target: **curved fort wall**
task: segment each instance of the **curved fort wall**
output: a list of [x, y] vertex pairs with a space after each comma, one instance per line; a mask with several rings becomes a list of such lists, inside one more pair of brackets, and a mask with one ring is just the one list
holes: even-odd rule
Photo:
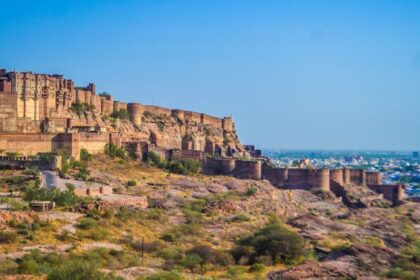
[[129, 113], [131, 116], [132, 121], [136, 124], [141, 124], [142, 120], [142, 117], [144, 112], [144, 108], [141, 104], [137, 103], [128, 103], [127, 105], [127, 109]]
[[262, 177], [262, 166], [260, 161], [255, 161], [239, 160], [231, 158], [216, 159], [212, 158], [208, 158], [206, 161], [206, 167], [207, 171], [213, 174], [222, 175], [232, 175], [238, 178], [245, 179], [249, 179], [260, 180]]
[[331, 179], [340, 184], [343, 184], [344, 180], [343, 169], [333, 169], [335, 170], [330, 170], [330, 173]]
[[221, 161], [221, 174], [226, 175], [228, 175], [235, 171], [236, 165], [235, 159], [225, 159]]
[[395, 205], [401, 203], [404, 198], [404, 193], [405, 185], [401, 184], [391, 185], [383, 185], [379, 184], [377, 185], [368, 185], [369, 188], [374, 191], [383, 194], [383, 197], [387, 199], [392, 201]]
[[324, 191], [329, 191], [330, 189], [330, 170], [328, 169], [322, 168], [324, 169], [308, 169], [308, 183], [311, 187], [316, 188], [318, 188]]
[[350, 183], [352, 183], [362, 185], [366, 185], [366, 171], [364, 170], [350, 170]]
[[260, 180], [261, 178], [261, 162], [259, 161], [252, 161], [236, 160], [235, 163], [236, 167], [234, 172], [236, 177], [244, 179], [249, 179]]
[[381, 185], [382, 183], [382, 174], [380, 172], [366, 171], [366, 185]]
[[268, 180], [274, 184], [280, 186], [284, 186], [288, 179], [288, 168], [277, 168], [263, 165], [262, 174], [263, 178]]

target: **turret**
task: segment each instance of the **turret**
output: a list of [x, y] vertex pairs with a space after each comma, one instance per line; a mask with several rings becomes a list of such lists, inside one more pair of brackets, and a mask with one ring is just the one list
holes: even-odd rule
[[142, 122], [142, 118], [144, 111], [144, 106], [139, 103], [128, 103], [127, 108], [133, 122], [137, 124], [141, 124]]

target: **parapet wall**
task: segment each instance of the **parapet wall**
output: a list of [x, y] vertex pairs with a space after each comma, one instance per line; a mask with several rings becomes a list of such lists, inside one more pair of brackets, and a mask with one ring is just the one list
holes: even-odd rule
[[170, 159], [173, 160], [192, 159], [200, 161], [204, 160], [205, 156], [204, 152], [203, 151], [193, 150], [183, 150], [175, 149], [170, 151]]
[[382, 175], [378, 172], [367, 172], [363, 170], [337, 169], [313, 169], [291, 168], [277, 168], [264, 165], [263, 167], [262, 174], [263, 178], [268, 180], [274, 184], [281, 187], [298, 188], [305, 188], [314, 187], [326, 190], [330, 189], [330, 179], [340, 185], [346, 184], [371, 185], [382, 184]]
[[249, 179], [260, 180], [262, 175], [261, 166], [261, 162], [259, 161], [236, 160], [235, 163], [236, 167], [234, 171], [235, 176], [239, 178], [245, 179]]
[[232, 158], [214, 159], [211, 158], [206, 160], [206, 169], [208, 173], [219, 175], [228, 175], [243, 179], [247, 179], [260, 180], [262, 177], [262, 165], [260, 161], [236, 160]]
[[404, 197], [404, 193], [405, 185], [401, 184], [389, 185], [384, 185], [380, 184], [378, 185], [368, 185], [369, 188], [374, 191], [383, 194], [383, 197], [387, 199], [392, 201], [395, 204], [399, 204], [403, 201]]
[[127, 103], [122, 102], [118, 101], [114, 101], [113, 104], [113, 111], [115, 112], [119, 112], [121, 109], [126, 110], [127, 110]]
[[66, 150], [73, 158], [78, 158], [80, 153], [80, 148], [86, 148], [89, 152], [94, 154], [103, 152], [105, 147], [109, 140], [109, 133], [69, 133], [47, 134], [10, 134], [0, 133], [0, 150], [4, 150], [19, 153], [25, 156], [31, 155], [35, 155], [38, 153], [46, 153], [55, 152], [58, 150]]
[[223, 119], [205, 114], [190, 111], [186, 111], [178, 109], [169, 109], [164, 107], [145, 105], [138, 103], [131, 103], [125, 104], [115, 100], [114, 105], [114, 111], [119, 111], [119, 109], [127, 109], [132, 118], [133, 122], [140, 124], [142, 120], [143, 115], [147, 112], [153, 115], [161, 116], [165, 116], [167, 117], [172, 116], [182, 121], [194, 122], [198, 124], [208, 125], [214, 127], [223, 128], [227, 131], [233, 131], [233, 121], [231, 117], [223, 118]]
[[184, 111], [184, 117], [185, 121], [189, 121], [199, 123], [201, 123], [201, 114], [199, 113], [194, 112], [190, 111]]
[[0, 131], [11, 132], [16, 131], [17, 129], [17, 100], [14, 94], [8, 93], [0, 93]]
[[216, 127], [222, 127], [222, 119], [205, 114], [201, 114], [201, 120], [200, 120], [202, 124], [209, 125]]
[[269, 181], [274, 185], [282, 188], [301, 189], [319, 189], [325, 191], [332, 191], [335, 195], [344, 199], [347, 204], [353, 204], [348, 198], [344, 185], [349, 184], [364, 185], [377, 192], [383, 194], [384, 198], [390, 200], [395, 204], [400, 203], [404, 197], [404, 185], [382, 185], [382, 173], [362, 170], [338, 169], [331, 170], [327, 169], [291, 168], [278, 168], [263, 164], [259, 161], [251, 161], [237, 160], [230, 158], [226, 158], [218, 159], [210, 158], [206, 160], [206, 171], [211, 174], [235, 176], [239, 178], [256, 180], [265, 179]]
[[366, 171], [366, 185], [382, 185], [382, 174], [379, 172]]
[[111, 115], [114, 109], [114, 104], [112, 96], [102, 96], [100, 97], [101, 101], [101, 113], [109, 115], [110, 113]]
[[350, 182], [356, 184], [362, 185], [366, 185], [366, 171], [364, 170], [350, 170]]

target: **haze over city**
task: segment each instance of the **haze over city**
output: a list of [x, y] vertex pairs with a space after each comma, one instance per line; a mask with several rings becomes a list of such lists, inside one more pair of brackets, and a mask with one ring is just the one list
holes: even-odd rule
[[184, 108], [220, 116], [232, 114], [243, 143], [255, 143], [258, 147], [288, 149], [406, 150], [419, 150], [420, 136], [420, 94], [420, 4], [412, 1], [292, 1], [209, 1], [205, 2], [179, 1], [9, 1], [2, 3], [0, 67], [12, 70], [62, 74], [73, 79], [79, 84], [96, 83], [99, 92], [108, 91], [115, 99], [176, 108]]

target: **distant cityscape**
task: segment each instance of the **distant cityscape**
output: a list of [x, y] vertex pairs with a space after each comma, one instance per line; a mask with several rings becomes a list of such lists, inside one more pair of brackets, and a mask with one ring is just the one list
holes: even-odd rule
[[420, 197], [420, 159], [419, 152], [367, 152], [345, 151], [304, 151], [272, 150], [268, 149], [263, 151], [264, 155], [271, 158], [274, 164], [280, 167], [290, 167], [297, 166], [300, 161], [304, 159], [308, 159], [314, 168], [331, 168], [329, 169], [348, 167], [348, 168], [363, 169], [373, 171], [379, 171], [383, 173], [383, 180], [385, 184], [400, 183], [404, 183], [407, 185], [406, 194], [411, 197]]

